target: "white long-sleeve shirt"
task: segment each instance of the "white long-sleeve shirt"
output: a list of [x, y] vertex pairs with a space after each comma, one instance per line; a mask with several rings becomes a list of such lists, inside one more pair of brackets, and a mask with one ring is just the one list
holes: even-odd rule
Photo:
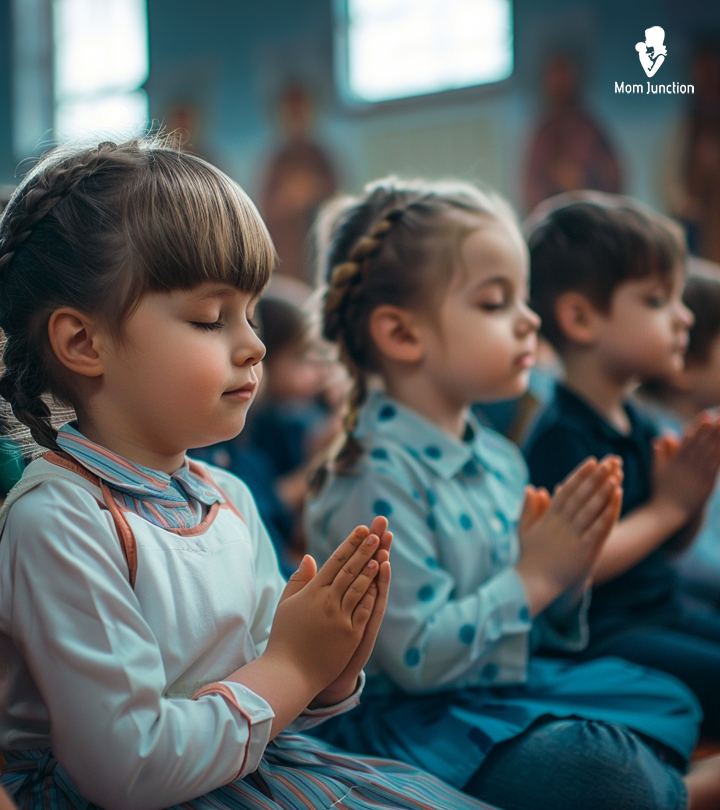
[[[28, 467], [23, 484], [38, 483], [14, 502], [8, 511], [0, 543], [0, 750], [50, 748], [85, 798], [108, 809], [167, 807], [203, 794], [256, 770], [269, 739], [273, 710], [265, 700], [246, 687], [222, 679], [263, 652], [283, 585], [273, 548], [248, 488], [228, 472], [212, 468], [212, 475], [242, 514], [244, 523], [225, 503], [195, 529], [172, 531], [153, 525], [132, 511], [125, 514], [137, 542], [138, 564], [134, 590], [112, 516], [103, 507], [99, 489], [78, 475], [39, 459]], [[290, 728], [296, 732], [357, 704], [359, 691], [338, 706], [304, 712]]]

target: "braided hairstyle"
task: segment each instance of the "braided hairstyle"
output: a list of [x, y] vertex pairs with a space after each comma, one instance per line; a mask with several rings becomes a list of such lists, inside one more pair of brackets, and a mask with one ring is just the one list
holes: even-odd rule
[[[450, 283], [458, 263], [462, 240], [488, 218], [504, 221], [517, 228], [511, 207], [498, 196], [463, 182], [407, 182], [392, 177], [371, 183], [360, 198], [349, 197], [338, 203], [331, 203], [316, 231], [323, 242], [317, 250], [324, 255], [324, 274], [327, 286], [323, 314], [323, 337], [338, 344], [340, 357], [353, 379], [344, 421], [345, 441], [331, 464], [337, 474], [348, 474], [362, 453], [362, 447], [353, 435], [360, 409], [367, 396], [369, 375], [379, 372], [376, 353], [368, 328], [372, 310], [383, 304], [405, 307], [419, 307], [437, 304]], [[313, 479], [312, 490], [318, 492], [328, 472], [327, 463]]]
[[120, 339], [125, 318], [144, 293], [192, 287], [204, 281], [219, 280], [255, 294], [265, 286], [275, 260], [272, 244], [254, 205], [233, 181], [199, 158], [180, 152], [168, 139], [153, 138], [120, 143], [104, 142], [92, 148], [60, 147], [48, 153], [23, 180], [0, 218], [0, 323], [5, 339], [0, 394], [39, 446], [58, 449], [50, 404], [73, 405], [72, 380], [52, 351], [47, 330], [51, 313], [66, 305], [96, 316]]

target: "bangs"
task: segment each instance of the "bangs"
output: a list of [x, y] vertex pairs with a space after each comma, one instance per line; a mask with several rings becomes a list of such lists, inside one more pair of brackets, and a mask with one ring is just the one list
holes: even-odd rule
[[254, 204], [238, 185], [219, 170], [199, 158], [170, 149], [151, 147], [146, 149], [147, 169], [137, 174], [126, 199], [122, 216], [124, 236], [129, 250], [131, 283], [128, 304], [146, 292], [168, 291], [191, 288], [208, 281], [225, 283], [253, 295], [259, 294], [267, 284], [276, 260], [276, 254], [267, 230]]

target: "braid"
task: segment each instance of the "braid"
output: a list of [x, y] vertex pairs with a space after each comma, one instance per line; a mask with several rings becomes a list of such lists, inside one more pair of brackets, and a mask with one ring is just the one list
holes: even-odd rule
[[100, 166], [108, 154], [118, 147], [111, 142], [104, 142], [80, 157], [71, 157], [64, 160], [44, 173], [37, 175], [35, 183], [30, 184], [12, 199], [8, 205], [2, 223], [4, 236], [0, 242], [0, 273], [5, 273], [17, 252], [32, 234], [35, 226], [62, 200], [67, 197]]
[[[324, 310], [324, 335], [328, 340], [338, 341], [340, 358], [347, 368], [353, 380], [353, 385], [348, 400], [348, 407], [343, 422], [346, 439], [334, 459], [335, 471], [342, 473], [350, 469], [362, 454], [362, 447], [353, 434], [361, 408], [367, 397], [367, 378], [362, 366], [365, 354], [363, 337], [360, 332], [352, 330], [353, 317], [348, 317], [358, 303], [355, 299], [361, 296], [364, 277], [370, 258], [376, 255], [381, 249], [385, 238], [406, 209], [400, 207], [388, 213], [357, 241], [349, 252], [348, 260], [337, 265], [332, 272], [330, 285], [326, 295]], [[327, 470], [326, 465], [313, 480], [313, 490], [318, 491], [326, 476]]]

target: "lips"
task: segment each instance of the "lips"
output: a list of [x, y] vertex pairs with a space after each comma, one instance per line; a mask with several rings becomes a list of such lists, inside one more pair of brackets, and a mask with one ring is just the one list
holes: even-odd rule
[[240, 387], [224, 392], [222, 396], [236, 399], [243, 401], [251, 399], [258, 383], [248, 383]]

